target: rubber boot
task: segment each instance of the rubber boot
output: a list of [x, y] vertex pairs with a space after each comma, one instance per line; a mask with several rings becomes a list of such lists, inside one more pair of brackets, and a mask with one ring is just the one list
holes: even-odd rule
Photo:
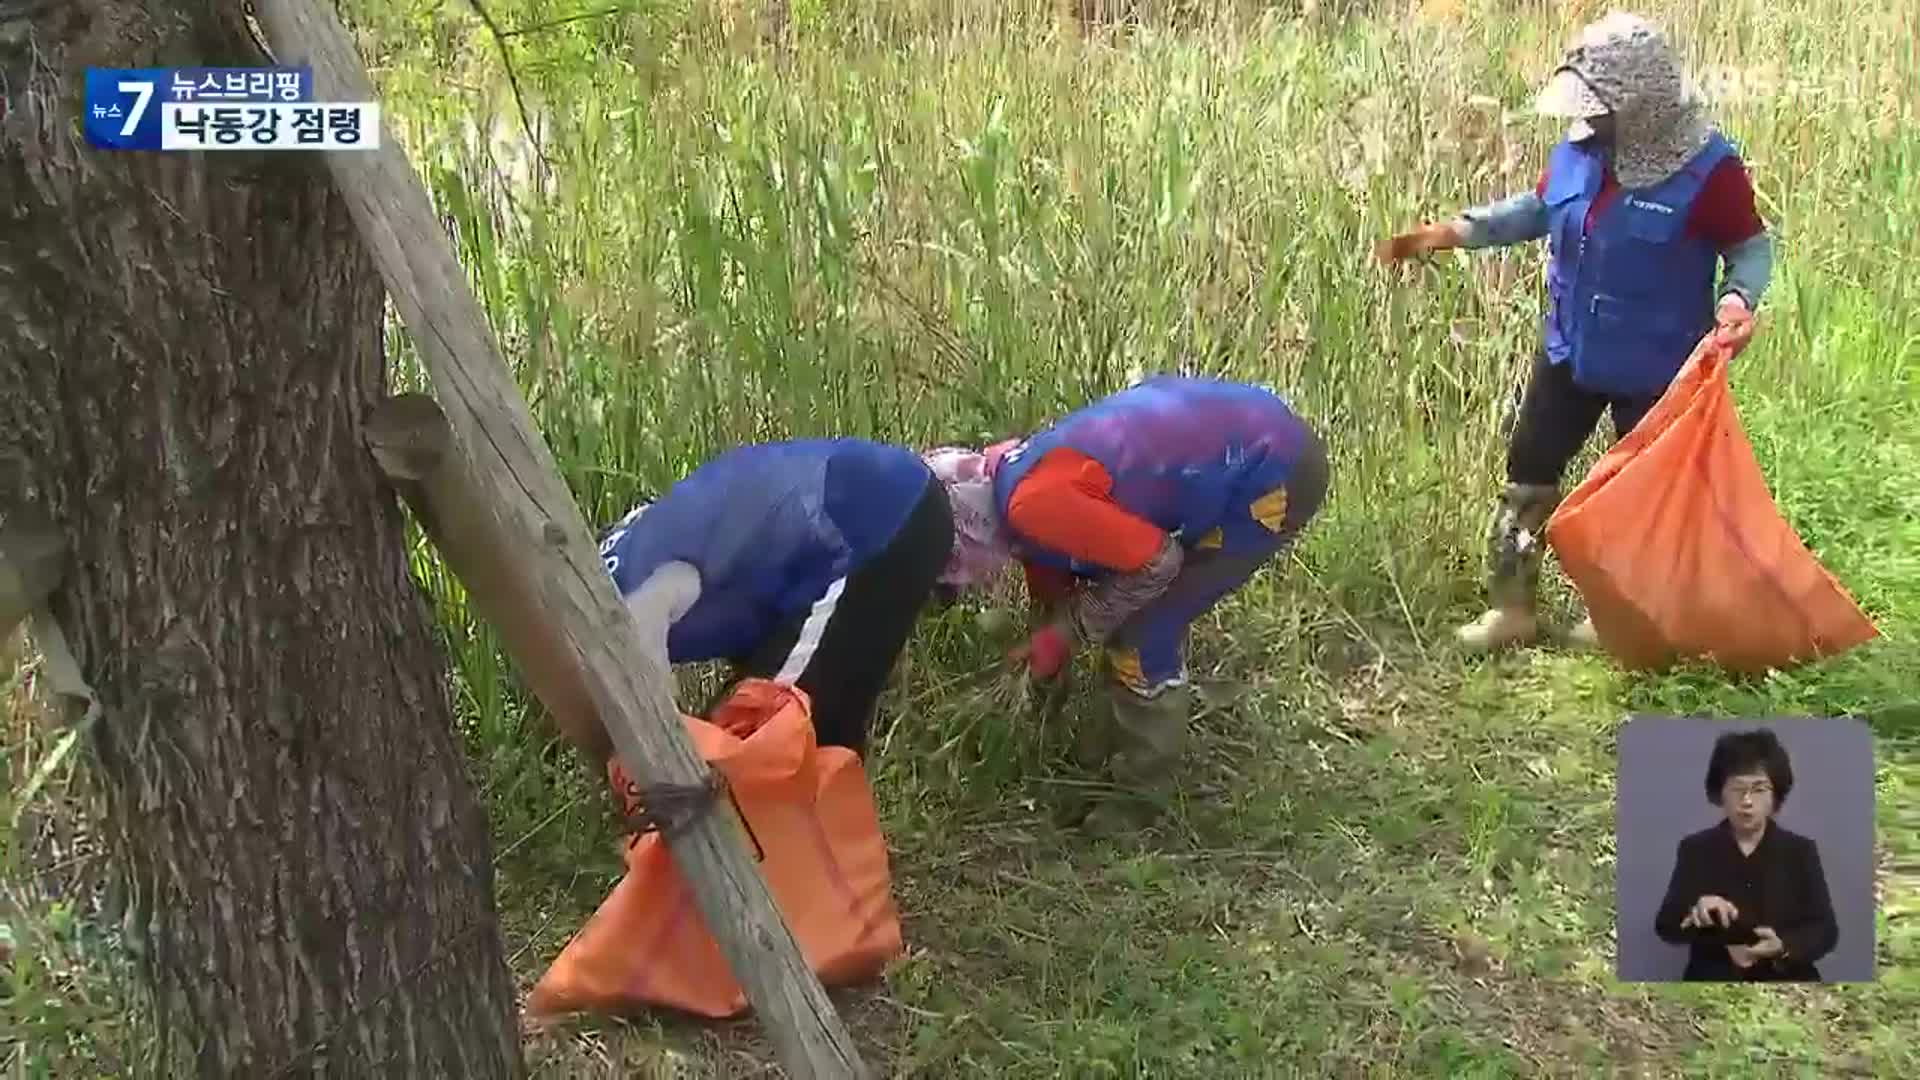
[[1508, 484], [1500, 499], [1489, 535], [1490, 580], [1488, 589], [1490, 609], [1455, 633], [1460, 644], [1472, 652], [1489, 652], [1531, 644], [1538, 639], [1537, 588], [1545, 541], [1542, 530], [1558, 501], [1558, 489], [1550, 486]]
[[1104, 705], [1110, 719], [1111, 753], [1105, 765], [1116, 792], [1093, 806], [1081, 827], [1093, 836], [1111, 837], [1144, 829], [1158, 816], [1160, 802], [1170, 793], [1172, 774], [1183, 755], [1188, 738], [1192, 691], [1185, 683], [1168, 686], [1152, 696], [1143, 696], [1117, 682], [1107, 683]]

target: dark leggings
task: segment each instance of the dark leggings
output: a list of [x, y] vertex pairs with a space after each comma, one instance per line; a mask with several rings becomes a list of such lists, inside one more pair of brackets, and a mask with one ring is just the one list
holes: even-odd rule
[[1532, 373], [1521, 404], [1508, 449], [1508, 479], [1511, 483], [1557, 488], [1570, 463], [1597, 426], [1602, 412], [1610, 409], [1616, 440], [1633, 430], [1659, 398], [1659, 394], [1620, 396], [1589, 391], [1574, 384], [1569, 363], [1550, 363], [1544, 349], [1536, 354]]
[[749, 657], [735, 663], [734, 678], [757, 677], [790, 682], [809, 695], [818, 745], [846, 747], [864, 755], [868, 727], [895, 660], [902, 651], [950, 553], [953, 535], [950, 505], [944, 488], [936, 479], [930, 483], [902, 527], [882, 550], [832, 585], [820, 600], [776, 629]]

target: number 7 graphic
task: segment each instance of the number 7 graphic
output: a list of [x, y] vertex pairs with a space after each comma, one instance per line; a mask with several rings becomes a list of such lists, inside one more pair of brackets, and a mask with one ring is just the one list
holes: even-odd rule
[[149, 104], [154, 91], [154, 84], [149, 81], [128, 81], [117, 82], [117, 89], [122, 92], [134, 94], [136, 100], [129, 112], [120, 132], [121, 137], [132, 137]]

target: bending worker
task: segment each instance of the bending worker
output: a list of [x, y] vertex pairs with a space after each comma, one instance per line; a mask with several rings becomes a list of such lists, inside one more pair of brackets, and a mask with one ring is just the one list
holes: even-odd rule
[[[1536, 595], [1545, 524], [1558, 504], [1566, 468], [1609, 409], [1616, 439], [1624, 438], [1651, 409], [1703, 339], [1712, 332], [1736, 354], [1751, 339], [1755, 312], [1771, 275], [1772, 251], [1745, 167], [1728, 139], [1710, 126], [1662, 32], [1641, 17], [1616, 13], [1586, 27], [1545, 88], [1537, 106], [1542, 113], [1572, 120], [1535, 190], [1465, 212], [1459, 219], [1396, 236], [1378, 251], [1387, 262], [1440, 249], [1500, 247], [1547, 237], [1550, 245], [1544, 335], [1508, 446], [1507, 477], [1490, 534], [1490, 610], [1458, 632], [1462, 644], [1480, 651], [1530, 643], [1538, 636]], [[1589, 648], [1598, 642], [1589, 616], [1568, 635], [1574, 644]], [[1715, 281], [1721, 259], [1728, 273]]]
[[[1043, 623], [1016, 653], [1039, 678], [1054, 678], [1066, 668], [1075, 644], [1103, 645], [1104, 712], [1082, 743], [1082, 758], [1105, 768], [1117, 786], [1143, 795], [1160, 784], [1184, 745], [1191, 701], [1184, 660], [1188, 626], [1286, 548], [1321, 507], [1328, 479], [1328, 460], [1319, 438], [1278, 396], [1255, 386], [1199, 378], [1155, 377], [1095, 403], [1022, 441], [998, 444], [979, 454], [946, 448], [927, 455], [952, 496], [957, 526], [951, 584], [977, 586], [1012, 556], [1023, 562], [1031, 594], [1043, 605]], [[1087, 825], [1101, 831], [1132, 824], [1137, 806], [1111, 804], [1095, 808]]]
[[845, 747], [864, 756], [868, 728], [889, 673], [952, 550], [952, 522], [945, 491], [915, 452], [850, 437], [747, 445], [723, 453], [678, 482], [657, 502], [640, 504], [605, 535], [599, 547], [606, 567], [629, 604], [643, 603], [643, 586], [658, 568], [677, 562], [690, 566], [700, 578], [696, 600], [670, 625], [667, 644], [670, 663], [730, 660], [735, 680], [756, 676], [795, 686], [810, 698], [818, 745]]

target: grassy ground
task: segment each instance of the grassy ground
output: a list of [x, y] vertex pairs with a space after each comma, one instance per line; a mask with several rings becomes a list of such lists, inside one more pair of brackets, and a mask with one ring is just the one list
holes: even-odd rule
[[[1920, 293], [1901, 269], [1920, 257], [1920, 137], [1914, 134], [1915, 47], [1894, 12], [1827, 0], [1655, 3], [1706, 66], [1783, 247], [1761, 334], [1734, 376], [1742, 418], [1783, 513], [1878, 623], [1883, 639], [1831, 663], [1755, 681], [1697, 669], [1647, 677], [1544, 649], [1484, 662], [1455, 655], [1447, 631], [1478, 604], [1484, 528], [1500, 465], [1500, 427], [1537, 331], [1539, 251], [1475, 255], [1387, 273], [1366, 255], [1388, 230], [1532, 183], [1553, 129], [1524, 115], [1528, 96], [1590, 4], [1374, 4], [1368, 13], [1162, 19], [1127, 39], [1060, 36], [1047, 5], [795, 0], [793, 46], [781, 56], [754, 48], [744, 6], [660, 2], [509, 39], [540, 150], [530, 152], [493, 43], [466, 4], [358, 0], [363, 47], [584, 510], [600, 523], [718, 449], [748, 439], [834, 431], [920, 444], [1021, 430], [1147, 372], [1180, 367], [1273, 383], [1331, 435], [1332, 499], [1300, 548], [1198, 627], [1191, 661], [1209, 697], [1180, 803], [1152, 835], [1099, 845], [1053, 825], [1052, 809], [1083, 780], [1063, 760], [1068, 731], [963, 683], [1010, 642], [987, 639], [965, 606], [926, 620], [883, 712], [873, 767], [911, 952], [880, 986], [839, 995], [870, 1053], [894, 1075], [1695, 1075], [1920, 1075], [1920, 1062], [1895, 1029], [1920, 1006], [1920, 812], [1920, 493]], [[1867, 715], [1878, 735], [1881, 892], [1877, 984], [1770, 991], [1620, 985], [1613, 980], [1613, 736], [1630, 712]], [[609, 889], [620, 868], [597, 786], [558, 754], [490, 637], [423, 549], [418, 565], [440, 603], [469, 748], [492, 813], [510, 952], [530, 982]], [[570, 1024], [529, 1049], [549, 1075], [669, 1075], [676, 1055], [722, 1075], [755, 1075], [769, 1058], [752, 1024], [703, 1027], [649, 1020]], [[112, 949], [32, 918], [16, 979], [69, 972], [66, 992], [14, 994], [43, 1061], [90, 1015], [31, 1004], [111, 993], [91, 972]], [[523, 29], [598, 7], [575, 0], [493, 0], [498, 23]], [[7, 765], [21, 779], [52, 742], [16, 723]]]

